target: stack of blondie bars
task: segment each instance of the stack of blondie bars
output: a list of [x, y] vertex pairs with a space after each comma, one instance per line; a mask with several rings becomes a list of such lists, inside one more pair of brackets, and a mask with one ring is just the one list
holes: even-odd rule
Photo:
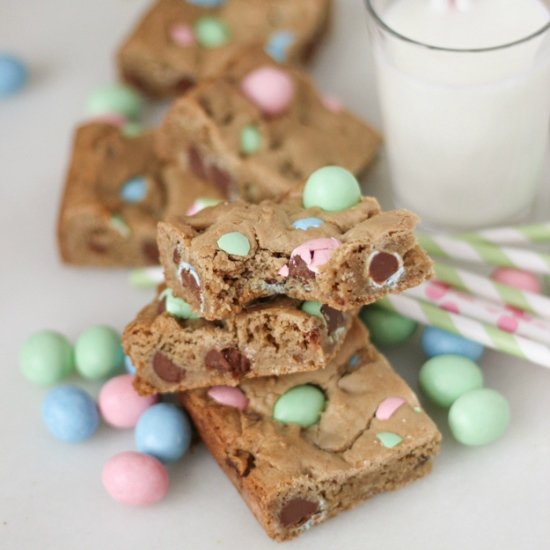
[[439, 445], [440, 435], [412, 392], [369, 341], [368, 333], [358, 319], [359, 308], [387, 294], [415, 286], [431, 275], [431, 262], [414, 239], [415, 215], [403, 210], [383, 212], [375, 199], [362, 196], [356, 178], [371, 162], [380, 139], [374, 130], [331, 99], [318, 92], [299, 64], [309, 57], [328, 26], [330, 0], [158, 0], [121, 48], [118, 57], [121, 76], [151, 96], [180, 95], [171, 105], [160, 128], [133, 137], [107, 122], [88, 123], [78, 128], [58, 225], [61, 256], [69, 264], [97, 266], [137, 266], [161, 263], [166, 278], [154, 298], [124, 330], [124, 349], [136, 368], [135, 387], [142, 394], [176, 394], [193, 419], [200, 436], [271, 538], [284, 541], [378, 493], [399, 487], [426, 474]]

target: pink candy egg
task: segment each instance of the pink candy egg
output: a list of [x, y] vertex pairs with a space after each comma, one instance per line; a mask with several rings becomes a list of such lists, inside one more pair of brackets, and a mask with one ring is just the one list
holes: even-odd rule
[[518, 289], [536, 293], [540, 293], [542, 289], [541, 281], [537, 276], [529, 272], [511, 268], [506, 268], [498, 268], [492, 272], [491, 277], [494, 281], [511, 286]]
[[173, 42], [180, 46], [185, 47], [189, 46], [194, 44], [195, 40], [193, 30], [190, 26], [185, 24], [177, 23], [172, 26], [170, 30], [170, 37], [172, 38]]
[[209, 388], [207, 392], [208, 396], [220, 404], [236, 408], [242, 411], [246, 409], [248, 402], [248, 400], [240, 388], [225, 386], [214, 386]]
[[247, 98], [251, 101], [265, 114], [273, 116], [282, 114], [288, 110], [295, 94], [295, 86], [293, 80], [285, 71], [269, 66], [265, 66], [254, 70], [244, 77], [241, 83], [241, 89]]
[[142, 453], [130, 451], [120, 453], [111, 458], [105, 465], [102, 472], [102, 483], [107, 492], [114, 500], [130, 506], [146, 506], [162, 500], [167, 492], [169, 483], [167, 471], [163, 464], [155, 458]]
[[156, 402], [156, 397], [152, 396], [140, 396], [133, 387], [133, 375], [127, 374], [114, 377], [104, 384], [100, 392], [98, 399], [98, 405], [102, 416], [106, 422], [112, 426], [119, 428], [130, 428], [135, 426], [139, 418], [144, 411]]
[[330, 111], [336, 113], [340, 113], [344, 108], [342, 103], [339, 99], [334, 96], [326, 94], [321, 97], [321, 101], [324, 106]]

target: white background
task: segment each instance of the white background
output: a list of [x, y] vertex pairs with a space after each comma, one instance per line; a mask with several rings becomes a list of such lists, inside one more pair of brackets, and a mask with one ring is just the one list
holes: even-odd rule
[[[17, 351], [28, 334], [43, 327], [60, 330], [73, 340], [91, 324], [108, 323], [121, 330], [151, 295], [128, 286], [126, 272], [73, 269], [61, 265], [57, 256], [54, 229], [73, 127], [83, 117], [85, 99], [91, 90], [114, 79], [113, 52], [133, 20], [147, 3], [142, 0], [0, 0], [0, 49], [19, 53], [31, 66], [31, 84], [18, 96], [0, 102], [0, 344], [2, 372], [0, 402], [2, 445], [0, 449], [0, 549], [184, 548], [189, 549], [246, 548], [256, 550], [278, 546], [267, 538], [238, 495], [202, 446], [170, 469], [171, 487], [166, 501], [147, 509], [126, 508], [110, 500], [99, 483], [103, 463], [117, 452], [133, 449], [133, 433], [104, 427], [87, 443], [75, 446], [55, 441], [41, 425], [40, 409], [45, 390], [28, 384], [19, 373]], [[489, 447], [472, 449], [457, 445], [448, 434], [444, 413], [435, 411], [434, 417], [444, 435], [443, 448], [431, 476], [397, 493], [379, 496], [283, 546], [289, 550], [311, 548], [382, 549], [538, 549], [550, 546], [550, 371], [490, 352], [481, 360], [487, 384], [503, 392], [511, 402], [512, 423], [505, 438]], [[338, 0], [333, 32], [317, 58], [313, 72], [322, 89], [339, 95], [349, 107], [379, 126], [362, 0]], [[414, 385], [423, 356], [416, 346], [390, 354], [398, 371]], [[367, 191], [386, 201], [388, 197], [384, 156], [367, 178]], [[537, 206], [541, 215], [550, 211], [547, 192]], [[97, 393], [97, 386], [88, 383], [87, 387]]]

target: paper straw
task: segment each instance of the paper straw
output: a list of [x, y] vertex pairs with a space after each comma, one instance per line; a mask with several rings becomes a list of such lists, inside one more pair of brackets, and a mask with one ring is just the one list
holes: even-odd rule
[[417, 239], [430, 255], [494, 266], [511, 267], [541, 274], [550, 274], [550, 255], [523, 249], [499, 246], [480, 242], [472, 242], [442, 235], [432, 235], [420, 234]]
[[152, 267], [132, 270], [129, 275], [129, 282], [132, 286], [145, 289], [154, 288], [159, 284], [164, 283], [164, 277], [163, 268], [159, 266], [160, 267]]
[[493, 228], [474, 232], [461, 233], [455, 237], [469, 241], [483, 241], [499, 245], [500, 244], [528, 245], [534, 243], [550, 243], [550, 222], [510, 227]]
[[550, 345], [550, 321], [532, 317], [520, 311], [507, 308], [450, 288], [442, 283], [430, 281], [404, 292], [409, 296], [435, 305], [444, 310], [478, 320], [498, 328], [503, 331], [515, 334], [546, 344]]
[[500, 283], [498, 283], [486, 277], [467, 271], [436, 262], [434, 265], [435, 274], [437, 279], [452, 286], [469, 292], [475, 295], [497, 303], [502, 303], [513, 306], [542, 318], [550, 319], [550, 298], [542, 295], [522, 290]]
[[389, 295], [375, 303], [380, 306], [415, 320], [421, 323], [443, 329], [480, 343], [486, 347], [512, 355], [546, 367], [550, 367], [550, 347], [530, 340], [520, 336], [513, 335], [481, 322], [445, 311], [431, 304], [400, 294], [402, 295]]

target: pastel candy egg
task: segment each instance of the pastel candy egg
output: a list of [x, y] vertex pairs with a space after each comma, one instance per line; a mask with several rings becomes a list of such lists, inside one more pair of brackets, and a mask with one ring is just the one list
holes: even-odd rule
[[143, 133], [143, 129], [142, 125], [134, 121], [129, 121], [122, 126], [122, 133], [125, 137], [132, 138], [139, 136]]
[[320, 317], [318, 318], [325, 319], [321, 311], [322, 303], [315, 301], [306, 301], [301, 305], [301, 310], [313, 316]]
[[136, 369], [130, 357], [126, 355], [125, 354], [124, 361], [124, 366], [127, 373], [133, 375], [136, 373]]
[[208, 389], [207, 394], [213, 400], [222, 405], [236, 408], [244, 412], [248, 404], [248, 399], [239, 387], [221, 386], [214, 386]]
[[297, 424], [305, 428], [309, 427], [319, 422], [321, 414], [325, 407], [326, 398], [324, 392], [316, 386], [307, 384], [305, 385], [295, 386], [279, 397], [276, 402], [273, 409], [273, 418], [278, 421], [285, 424]]
[[131, 233], [131, 229], [124, 220], [120, 214], [113, 214], [109, 220], [110, 226], [114, 229], [121, 235], [124, 237], [128, 237]]
[[225, 0], [186, 0], [188, 4], [189, 4], [205, 8], [213, 8], [218, 7], [222, 5], [227, 1]]
[[171, 403], [160, 403], [152, 406], [141, 415], [135, 429], [135, 441], [137, 450], [156, 458], [164, 464], [174, 462], [182, 458], [189, 448], [192, 433], [191, 424], [185, 412]]
[[130, 87], [122, 84], [112, 84], [97, 89], [91, 94], [87, 102], [87, 111], [91, 115], [118, 114], [130, 119], [134, 119], [139, 117], [142, 109], [143, 100], [137, 91]]
[[245, 96], [261, 110], [265, 114], [273, 116], [280, 115], [288, 110], [295, 94], [295, 88], [294, 81], [288, 73], [275, 67], [265, 66], [254, 70], [244, 77], [241, 83], [241, 89]]
[[209, 16], [202, 16], [194, 23], [194, 31], [197, 42], [203, 47], [208, 48], [215, 48], [226, 44], [230, 38], [230, 31], [226, 24], [217, 17]]
[[296, 39], [294, 34], [287, 30], [279, 30], [272, 33], [269, 38], [265, 48], [266, 53], [272, 57], [276, 62], [283, 63], [288, 59], [288, 50], [294, 43]]
[[247, 237], [243, 234], [239, 232], [231, 232], [223, 235], [216, 241], [219, 248], [228, 254], [236, 256], [247, 256], [250, 250], [250, 243]]
[[6, 53], [0, 53], [0, 98], [9, 96], [20, 90], [26, 83], [28, 76], [27, 68], [23, 62], [16, 57]]
[[451, 407], [448, 417], [449, 425], [453, 435], [461, 444], [472, 446], [484, 445], [492, 442], [501, 437], [507, 429], [510, 419], [510, 411], [508, 401], [497, 391], [490, 389], [477, 389], [464, 394], [455, 401]]
[[309, 217], [307, 218], [303, 218], [296, 220], [292, 224], [292, 228], [300, 230], [306, 230], [312, 228], [316, 228], [322, 226], [324, 222], [320, 219], [315, 217]]
[[253, 124], [249, 124], [242, 129], [240, 137], [240, 151], [245, 155], [251, 155], [259, 151], [261, 147], [262, 142], [262, 138], [260, 133], [257, 127]]
[[140, 396], [133, 387], [133, 382], [134, 376], [129, 374], [125, 374], [114, 377], [104, 384], [100, 392], [98, 399], [98, 403], [99, 409], [104, 420], [112, 426], [119, 428], [130, 428], [135, 426], [141, 414], [157, 401], [155, 396]]
[[191, 216], [195, 214], [208, 207], [214, 206], [222, 202], [220, 199], [215, 199], [207, 197], [198, 197], [195, 201], [191, 207], [190, 207], [186, 213], [187, 216]]
[[361, 201], [361, 190], [358, 181], [352, 173], [345, 169], [338, 166], [326, 166], [315, 171], [310, 175], [306, 183], [303, 194], [303, 203], [306, 208], [318, 207], [326, 211], [333, 212], [344, 210], [352, 207]]
[[512, 268], [498, 268], [492, 272], [491, 277], [494, 281], [522, 290], [535, 293], [540, 293], [542, 290], [542, 285], [540, 279], [533, 273]]
[[130, 203], [137, 203], [142, 201], [146, 197], [148, 188], [146, 179], [142, 177], [135, 177], [125, 182], [120, 191], [120, 196], [123, 201]]
[[58, 439], [72, 443], [76, 443], [86, 440], [94, 434], [99, 425], [99, 416], [96, 405], [92, 397], [78, 387], [63, 384], [50, 390], [43, 401], [42, 412], [42, 419], [49, 432]]
[[416, 322], [401, 315], [395, 312], [385, 310], [379, 307], [373, 306], [362, 307], [360, 314], [361, 320], [369, 330], [372, 342], [377, 346], [388, 348], [401, 345], [412, 337], [418, 326]]
[[102, 472], [102, 482], [105, 489], [112, 498], [120, 503], [132, 506], [143, 506], [152, 504], [163, 499], [167, 493], [169, 482], [167, 471], [160, 461], [146, 454], [131, 451], [127, 451], [116, 455], [107, 461]]
[[479, 367], [468, 358], [456, 355], [440, 355], [429, 360], [420, 368], [419, 379], [420, 388], [432, 402], [442, 407], [450, 407], [462, 394], [483, 387], [483, 376]]
[[123, 362], [124, 356], [121, 344], [120, 336], [117, 331], [110, 327], [102, 325], [98, 325], [90, 328], [80, 335], [75, 345], [75, 362], [77, 371], [84, 377], [90, 379], [100, 379], [106, 377], [121, 366]]
[[179, 23], [173, 25], [170, 29], [170, 36], [174, 43], [180, 46], [185, 47], [189, 46], [194, 44], [195, 40], [192, 28], [184, 24]]
[[71, 345], [63, 335], [57, 332], [49, 330], [42, 330], [31, 335], [24, 343], [20, 350], [19, 357], [20, 368], [24, 376], [31, 382], [42, 385], [49, 385], [58, 382], [70, 373], [74, 366], [73, 350]]
[[435, 327], [426, 327], [422, 334], [421, 341], [421, 345], [425, 354], [430, 358], [441, 355], [458, 355], [466, 357], [473, 361], [480, 359], [484, 351], [484, 347], [480, 344], [463, 337]]
[[191, 306], [186, 302], [178, 297], [174, 296], [172, 289], [167, 288], [160, 294], [160, 300], [164, 299], [166, 311], [172, 316], [184, 319], [198, 319], [200, 316], [192, 310]]

